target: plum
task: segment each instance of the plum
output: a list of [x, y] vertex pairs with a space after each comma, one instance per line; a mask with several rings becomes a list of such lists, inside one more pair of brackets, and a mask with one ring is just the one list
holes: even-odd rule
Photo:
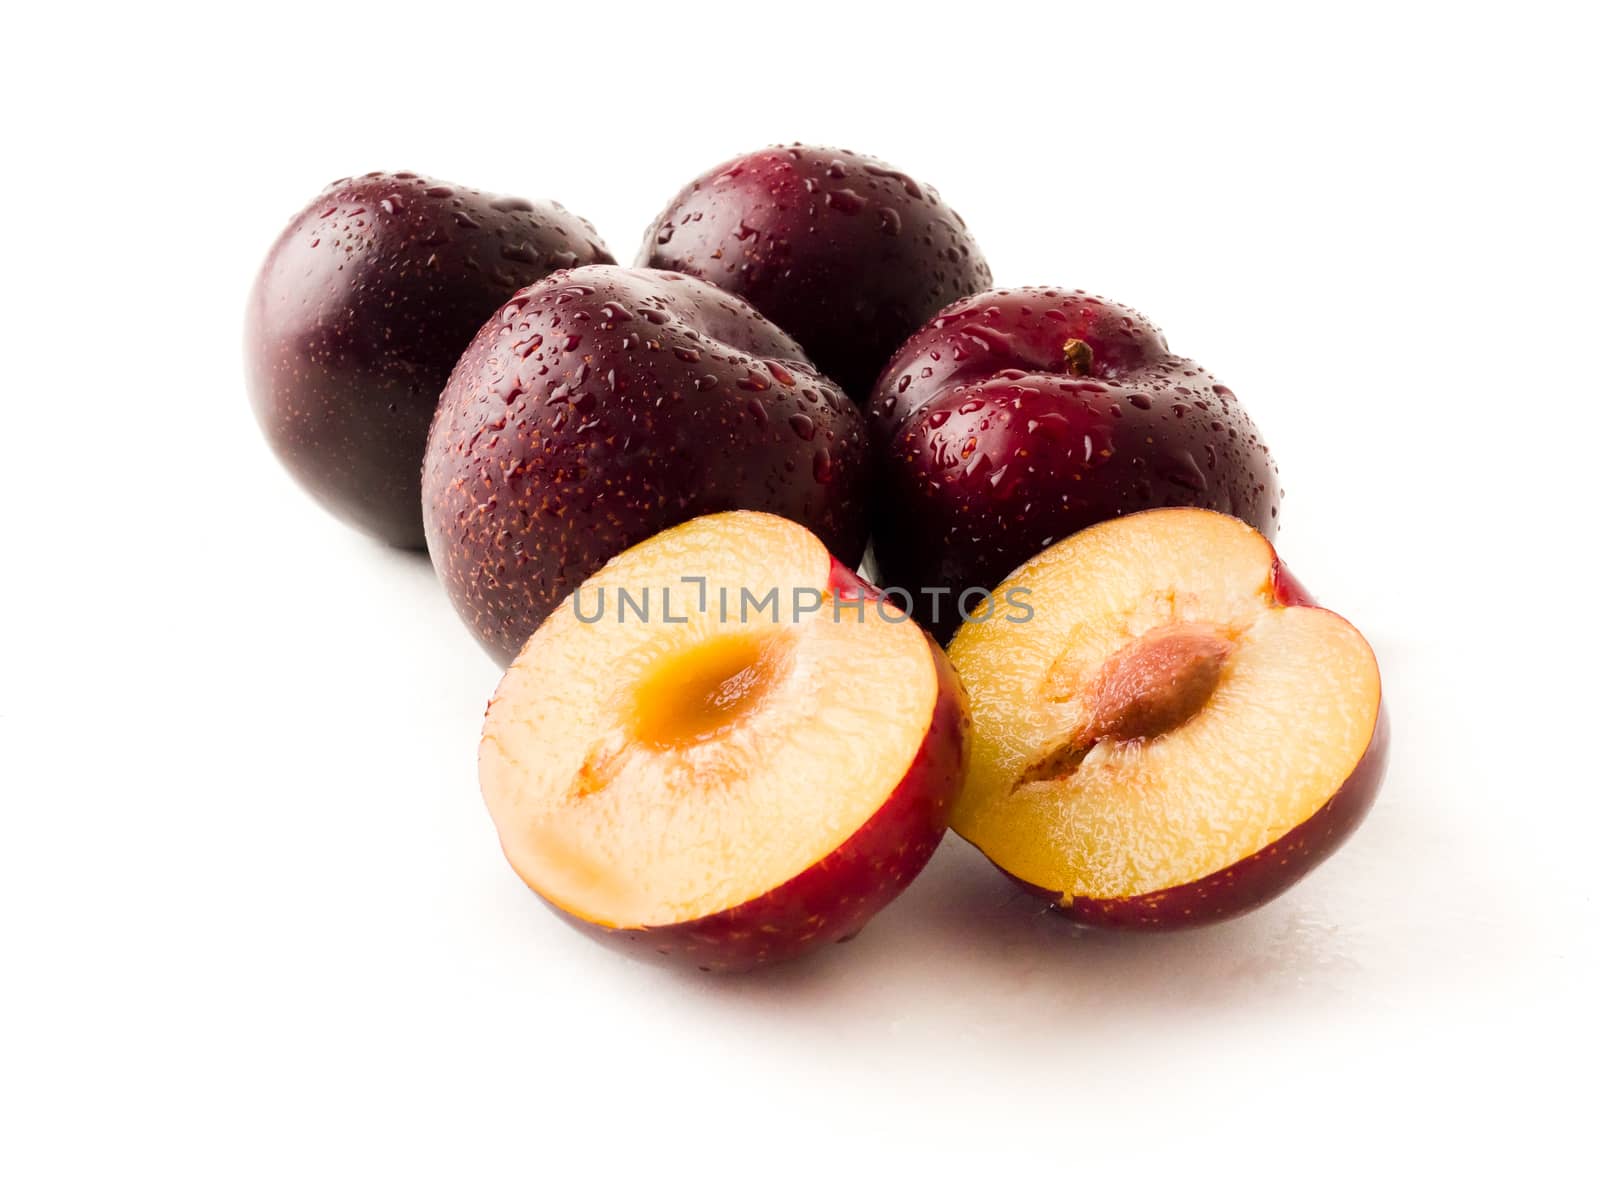
[[[715, 604], [692, 626], [634, 621], [584, 623], [594, 610], [561, 608], [529, 640], [489, 703], [479, 757], [481, 786], [505, 855], [519, 876], [569, 922], [610, 947], [648, 960], [727, 972], [783, 961], [851, 937], [915, 878], [936, 849], [965, 774], [970, 720], [961, 685], [938, 646], [828, 553], [815, 534], [770, 514], [735, 512], [700, 517], [620, 554], [584, 585], [589, 594], [679, 596], [682, 612], [696, 605], [696, 579], [713, 595], [776, 594], [772, 620], [752, 621], [738, 607]], [[862, 598], [860, 609], [809, 608], [806, 593]]]
[[485, 324], [462, 357], [441, 399], [424, 460], [423, 501], [428, 550], [453, 604], [483, 645], [503, 666], [572, 590], [613, 556], [652, 535], [696, 516], [737, 508], [771, 512], [807, 526], [844, 563], [859, 563], [866, 542], [869, 450], [865, 418], [837, 386], [817, 371], [796, 342], [744, 302], [692, 276], [654, 270], [595, 265], [557, 273], [514, 296]]
[[647, 232], [638, 263], [696, 275], [744, 298], [798, 340], [818, 366], [863, 405], [883, 364], [907, 337], [943, 306], [991, 285], [990, 269], [962, 220], [931, 188], [873, 158], [846, 150], [797, 145], [765, 149], [726, 162], [689, 183], [670, 203]]
[[1057, 543], [1017, 570], [1002, 586], [1025, 591], [1042, 618], [1036, 621], [974, 620], [962, 625], [949, 654], [969, 692], [975, 722], [971, 771], [950, 823], [1009, 877], [1079, 924], [1131, 930], [1186, 929], [1246, 913], [1282, 893], [1337, 850], [1369, 813], [1383, 780], [1390, 744], [1380, 671], [1371, 647], [1349, 621], [1314, 603], [1261, 534], [1234, 518], [1195, 508], [1168, 508], [1107, 521]]
[[248, 301], [246, 340], [247, 381], [254, 412], [272, 448], [299, 483], [337, 517], [389, 544], [420, 548], [423, 543], [419, 474], [429, 424], [448, 374], [478, 328], [514, 291], [560, 268], [614, 261], [590, 224], [555, 204], [493, 195], [403, 172], [369, 174], [332, 183], [297, 215], [272, 246]]
[[1159, 331], [1131, 309], [1082, 293], [1044, 287], [980, 293], [948, 308], [915, 335], [889, 363], [874, 390], [870, 411], [878, 454], [872, 543], [882, 585], [910, 592], [912, 612], [942, 638], [959, 625], [961, 596], [972, 589], [993, 589], [1008, 573], [1054, 542], [1103, 520], [1150, 508], [1191, 505], [1239, 517], [1270, 538], [1275, 534], [1280, 493], [1275, 466], [1254, 425], [1232, 392], [1193, 362], [1172, 354]]

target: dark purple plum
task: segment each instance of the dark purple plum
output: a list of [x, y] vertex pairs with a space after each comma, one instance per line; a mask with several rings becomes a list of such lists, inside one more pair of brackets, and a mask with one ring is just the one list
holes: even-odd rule
[[845, 150], [798, 145], [765, 149], [730, 161], [695, 179], [675, 197], [647, 232], [638, 263], [693, 274], [741, 296], [798, 340], [818, 366], [863, 405], [882, 366], [907, 337], [943, 306], [991, 285], [990, 269], [961, 218], [929, 187], [875, 159]]
[[484, 321], [516, 290], [561, 268], [613, 261], [590, 224], [556, 204], [492, 195], [403, 172], [374, 173], [333, 183], [292, 220], [267, 255], [248, 302], [246, 341], [247, 383], [254, 412], [274, 451], [300, 484], [338, 518], [392, 545], [419, 548], [423, 545], [419, 477], [427, 431], [440, 393], [458, 357]]
[[566, 596], [611, 557], [654, 534], [704, 513], [743, 509], [771, 512], [805, 525], [844, 563], [859, 563], [866, 540], [869, 451], [865, 419], [839, 388], [816, 370], [795, 341], [744, 302], [694, 277], [642, 268], [591, 266], [560, 272], [518, 293], [483, 326], [462, 357], [442, 396], [423, 465], [423, 502], [428, 548], [453, 605], [491, 655], [505, 665]]
[[967, 589], [990, 589], [1048, 545], [1098, 522], [1145, 509], [1188, 505], [1240, 517], [1270, 538], [1275, 534], [1281, 493], [1274, 464], [1250, 419], [1233, 394], [1194, 362], [1173, 355], [1160, 332], [1138, 313], [1079, 291], [1022, 287], [976, 295], [948, 308], [912, 337], [885, 369], [874, 390], [869, 411], [878, 458], [872, 541], [882, 585], [911, 591], [913, 613], [943, 639], [960, 623], [957, 605]]

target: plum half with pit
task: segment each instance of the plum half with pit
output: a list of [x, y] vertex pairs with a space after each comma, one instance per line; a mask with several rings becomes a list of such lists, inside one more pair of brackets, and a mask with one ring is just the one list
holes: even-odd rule
[[1348, 621], [1314, 603], [1260, 532], [1228, 516], [1190, 507], [1143, 512], [1094, 526], [1039, 553], [1005, 582], [1030, 594], [1032, 621], [970, 620], [951, 642], [950, 657], [969, 691], [975, 724], [972, 771], [951, 818], [952, 826], [1007, 874], [1080, 924], [1157, 931], [1206, 924], [1250, 911], [1285, 891], [1338, 849], [1367, 815], [1382, 783], [1390, 743], [1380, 673], [1370, 645]]

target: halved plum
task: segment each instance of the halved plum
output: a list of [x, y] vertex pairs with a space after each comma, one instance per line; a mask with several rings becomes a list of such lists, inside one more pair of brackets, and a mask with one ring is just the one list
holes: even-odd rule
[[939, 840], [964, 776], [968, 722], [963, 691], [942, 651], [918, 627], [879, 599], [804, 527], [771, 514], [732, 512], [695, 519], [636, 545], [607, 564], [541, 624], [510, 667], [488, 709], [480, 755], [481, 786], [509, 862], [529, 887], [577, 924], [616, 946], [678, 958], [706, 969], [744, 969], [852, 936], [924, 867]]
[[1006, 580], [1004, 589], [1025, 589], [1031, 620], [967, 622], [949, 650], [970, 695], [975, 724], [973, 766], [951, 825], [1002, 869], [1084, 924], [1169, 929], [1244, 913], [1283, 891], [1336, 849], [1368, 811], [1381, 781], [1388, 743], [1377, 663], [1367, 642], [1344, 618], [1312, 605], [1263, 536], [1236, 518], [1197, 509], [1162, 509], [1098, 524], [1042, 552]]

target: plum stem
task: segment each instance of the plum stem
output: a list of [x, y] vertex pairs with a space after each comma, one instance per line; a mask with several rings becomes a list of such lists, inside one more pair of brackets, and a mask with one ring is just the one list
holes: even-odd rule
[[1094, 355], [1091, 346], [1081, 339], [1073, 338], [1067, 340], [1063, 347], [1066, 369], [1074, 376], [1087, 376], [1093, 371]]

